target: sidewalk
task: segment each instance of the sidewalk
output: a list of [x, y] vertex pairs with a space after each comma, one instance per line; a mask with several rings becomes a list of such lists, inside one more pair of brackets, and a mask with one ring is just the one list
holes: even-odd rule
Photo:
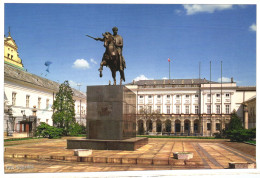
[[[10, 146], [6, 147], [4, 157], [9, 159], [20, 158], [26, 158], [32, 160], [52, 161], [57, 160], [68, 162], [68, 164], [72, 165], [76, 163], [95, 164], [97, 163], [112, 166], [120, 165], [125, 166], [133, 165], [135, 167], [142, 169], [142, 167], [147, 166], [152, 169], [158, 167], [168, 169], [221, 169], [228, 168], [228, 162], [251, 162], [255, 163], [256, 161], [255, 157], [223, 144], [225, 140], [213, 140], [191, 139], [167, 139], [163, 138], [157, 139], [156, 138], [150, 139], [148, 144], [134, 151], [106, 150], [93, 150], [93, 155], [86, 157], [80, 157], [74, 156], [74, 150], [70, 150], [66, 149], [66, 138], [62, 138], [64, 139], [44, 140], [42, 142]], [[178, 160], [173, 158], [173, 152], [193, 152], [193, 158], [189, 160]], [[66, 171], [70, 172], [70, 168]]]

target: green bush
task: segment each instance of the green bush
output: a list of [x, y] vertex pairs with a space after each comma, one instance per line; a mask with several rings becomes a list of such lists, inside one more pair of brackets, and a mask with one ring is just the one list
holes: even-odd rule
[[74, 124], [70, 125], [69, 129], [68, 129], [70, 137], [71, 136], [76, 136], [81, 134], [85, 134], [86, 132], [86, 127], [83, 125], [81, 125], [77, 123], [72, 123]]
[[63, 129], [54, 127], [47, 124], [43, 122], [41, 122], [39, 126], [36, 129], [36, 136], [41, 137], [48, 138], [52, 139], [50, 138], [59, 138], [61, 137], [63, 133]]
[[239, 129], [237, 130], [227, 130], [226, 133], [227, 138], [231, 139], [229, 140], [231, 141], [235, 141], [239, 142], [252, 140], [252, 139], [256, 138], [256, 129]]

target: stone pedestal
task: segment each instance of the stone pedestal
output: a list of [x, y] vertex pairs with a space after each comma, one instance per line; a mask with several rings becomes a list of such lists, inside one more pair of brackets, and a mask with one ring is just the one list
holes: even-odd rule
[[[108, 149], [117, 150], [117, 149], [124, 150], [124, 144], [127, 150], [133, 150], [138, 148], [138, 145], [142, 146], [148, 142], [147, 138], [135, 139], [136, 133], [136, 94], [124, 86], [88, 86], [87, 89], [87, 138], [83, 140], [67, 140], [67, 148], [72, 149], [91, 149], [104, 150]], [[77, 145], [77, 148], [74, 147]]]

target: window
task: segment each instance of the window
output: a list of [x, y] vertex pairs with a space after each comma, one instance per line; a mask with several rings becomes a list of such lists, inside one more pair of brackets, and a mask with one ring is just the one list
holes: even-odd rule
[[185, 107], [185, 114], [189, 114], [189, 106], [187, 104]]
[[207, 97], [210, 98], [211, 96], [211, 94], [207, 94]]
[[148, 106], [148, 113], [152, 113], [152, 106]]
[[195, 108], [195, 114], [199, 114], [199, 106], [196, 105]]
[[11, 59], [13, 59], [13, 55], [11, 55]]
[[225, 105], [225, 108], [226, 114], [230, 114], [230, 105]]
[[80, 112], [80, 106], [78, 104], [77, 109], [77, 114], [81, 113]]
[[161, 113], [161, 106], [157, 106], [157, 112], [160, 113]]
[[228, 98], [231, 96], [229, 95], [231, 94], [227, 93], [224, 95]]
[[161, 98], [161, 95], [157, 95], [157, 98]]
[[170, 106], [167, 106], [167, 114], [170, 114]]
[[49, 119], [46, 119], [46, 124], [48, 124]]
[[41, 107], [41, 99], [42, 98], [38, 97], [38, 109], [42, 108]]
[[143, 106], [139, 106], [139, 112], [140, 114], [144, 113]]
[[207, 105], [207, 114], [211, 114], [211, 105]]
[[152, 98], [152, 95], [149, 95], [148, 98]]
[[9, 52], [7, 55], [8, 59], [10, 56]]
[[198, 98], [200, 96], [197, 94], [196, 93], [195, 98]]
[[180, 105], [177, 105], [176, 108], [176, 114], [180, 114]]
[[216, 123], [216, 130], [219, 131], [220, 131], [220, 123]]
[[26, 107], [29, 107], [29, 102], [30, 96], [28, 95], [26, 95]]
[[220, 114], [220, 105], [216, 105], [216, 114]]
[[49, 109], [49, 99], [46, 99], [46, 109]]
[[220, 96], [220, 94], [216, 94], [216, 97], [219, 98]]
[[167, 95], [168, 100], [170, 97], [170, 95]]
[[140, 95], [139, 98], [143, 98], [143, 95]]
[[184, 97], [189, 98], [190, 95], [187, 95]]
[[16, 104], [16, 93], [14, 91], [12, 94], [12, 105], [15, 106]]
[[179, 99], [180, 97], [180, 95], [176, 95], [176, 98]]
[[207, 123], [207, 130], [211, 130], [211, 123]]

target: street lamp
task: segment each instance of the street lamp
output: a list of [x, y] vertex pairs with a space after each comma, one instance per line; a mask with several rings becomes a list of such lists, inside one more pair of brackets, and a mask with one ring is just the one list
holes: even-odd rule
[[21, 110], [21, 112], [23, 116], [23, 120], [26, 120], [25, 110]]

